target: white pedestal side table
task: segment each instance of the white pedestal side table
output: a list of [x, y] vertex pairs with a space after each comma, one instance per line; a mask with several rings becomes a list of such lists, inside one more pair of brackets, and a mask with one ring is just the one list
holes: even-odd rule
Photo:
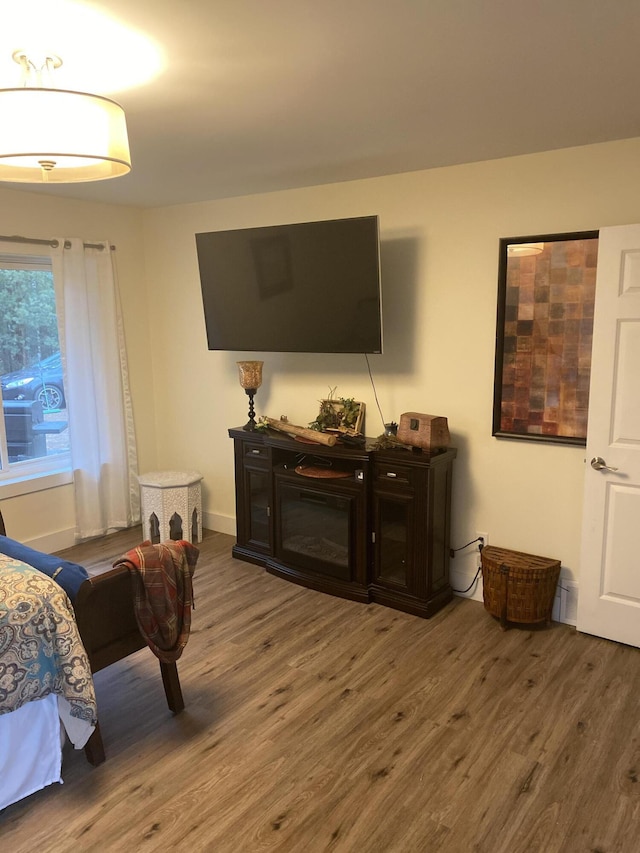
[[202, 541], [202, 508], [201, 485], [202, 475], [195, 471], [155, 471], [138, 476], [141, 492], [141, 512], [144, 538], [154, 543], [183, 539], [195, 543]]

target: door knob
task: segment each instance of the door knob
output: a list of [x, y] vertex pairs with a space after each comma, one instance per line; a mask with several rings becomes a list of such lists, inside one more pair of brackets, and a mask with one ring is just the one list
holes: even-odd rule
[[590, 463], [592, 468], [599, 471], [604, 470], [613, 472], [618, 471], [618, 468], [610, 466], [608, 466], [603, 458], [599, 456], [592, 458]]

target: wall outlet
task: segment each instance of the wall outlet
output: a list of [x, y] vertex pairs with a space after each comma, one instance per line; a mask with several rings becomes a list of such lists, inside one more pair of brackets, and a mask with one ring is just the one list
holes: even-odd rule
[[478, 539], [482, 538], [483, 542], [476, 542], [476, 546], [479, 552], [483, 547], [489, 546], [489, 534], [485, 532], [476, 532], [476, 538]]

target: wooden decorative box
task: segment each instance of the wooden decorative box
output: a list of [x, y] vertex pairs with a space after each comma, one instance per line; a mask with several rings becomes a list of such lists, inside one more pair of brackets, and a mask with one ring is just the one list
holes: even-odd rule
[[401, 415], [397, 433], [397, 437], [401, 442], [421, 448], [425, 450], [434, 451], [449, 448], [450, 440], [447, 418], [414, 412], [408, 412]]
[[501, 627], [505, 630], [508, 622], [525, 623], [550, 622], [554, 599], [561, 566], [560, 560], [490, 546], [486, 546], [481, 553], [484, 607], [487, 611], [500, 619]]

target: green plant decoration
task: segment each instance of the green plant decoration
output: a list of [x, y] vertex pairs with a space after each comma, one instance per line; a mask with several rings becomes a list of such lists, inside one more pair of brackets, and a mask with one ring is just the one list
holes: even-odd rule
[[335, 398], [336, 388], [330, 388], [328, 398], [320, 401], [320, 407], [318, 415], [314, 421], [309, 424], [310, 428], [319, 431], [358, 432], [358, 427], [361, 417], [363, 404], [351, 398]]

